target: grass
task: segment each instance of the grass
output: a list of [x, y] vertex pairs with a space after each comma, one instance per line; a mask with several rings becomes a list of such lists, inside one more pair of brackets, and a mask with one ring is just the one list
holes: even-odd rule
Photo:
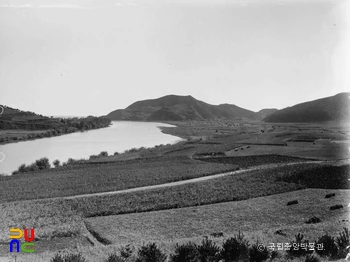
[[[336, 234], [348, 220], [348, 190], [307, 189], [338, 172], [333, 169], [328, 172], [319, 172], [316, 179], [308, 179], [316, 175], [308, 169], [320, 166], [316, 164], [299, 164], [291, 166], [238, 174], [213, 180], [167, 188], [114, 195], [65, 200], [32, 200], [16, 202], [9, 201], [118, 190], [134, 187], [165, 183], [235, 169], [237, 164], [243, 167], [261, 164], [300, 161], [300, 159], [276, 156], [232, 158], [224, 164], [191, 160], [185, 156], [211, 152], [230, 152], [238, 146], [245, 150], [233, 151], [232, 156], [262, 152], [275, 153], [288, 147], [301, 148], [294, 156], [322, 155], [325, 159], [337, 156], [339, 145], [331, 145], [328, 140], [337, 140], [348, 139], [348, 134], [341, 128], [303, 124], [299, 125], [282, 124], [273, 128], [270, 124], [266, 124], [266, 132], [261, 133], [262, 125], [258, 123], [224, 123], [208, 121], [199, 123], [182, 123], [179, 128], [164, 128], [165, 132], [177, 133], [189, 140], [175, 145], [138, 150], [135, 152], [97, 159], [95, 163], [83, 165], [67, 166], [42, 172], [37, 172], [11, 177], [0, 177], [0, 241], [8, 241], [8, 230], [9, 226], [20, 227], [35, 227], [38, 246], [43, 245], [42, 249], [31, 258], [19, 255], [18, 261], [45, 262], [54, 254], [50, 250], [64, 249], [76, 240], [73, 250], [82, 252], [89, 261], [98, 261], [114, 250], [118, 251], [117, 243], [129, 243], [135, 238], [140, 242], [153, 238], [167, 253], [172, 252], [175, 243], [184, 240], [192, 240], [198, 244], [204, 235], [215, 235], [222, 232], [217, 239], [218, 243], [242, 229], [253, 242], [259, 239], [266, 242], [291, 240], [296, 232], [302, 232], [311, 240], [326, 233]], [[274, 146], [270, 144], [281, 144], [291, 139], [298, 140], [315, 139], [315, 145], [305, 142], [287, 142], [288, 146]], [[316, 224], [304, 223], [314, 216], [320, 217], [321, 222]], [[111, 240], [114, 244], [105, 246], [96, 241], [97, 236], [106, 243]], [[287, 201], [298, 199], [299, 205], [287, 206]], [[330, 210], [331, 205], [344, 205], [342, 209]], [[348, 177], [335, 175], [340, 183]], [[325, 198], [326, 194], [336, 192], [333, 198]], [[8, 246], [4, 247], [8, 256]], [[275, 234], [279, 230], [284, 234]], [[92, 239], [95, 246], [91, 246]]]
[[115, 195], [97, 196], [87, 198], [70, 200], [74, 209], [82, 213], [85, 217], [142, 212], [192, 206], [209, 204], [221, 202], [234, 201], [275, 194], [307, 188], [302, 184], [290, 183], [281, 181], [281, 178], [287, 177], [313, 167], [318, 166], [317, 164], [297, 164], [297, 165], [273, 168], [268, 170], [261, 170], [241, 173], [233, 175], [191, 184], [187, 184], [166, 188], [157, 189]]
[[24, 228], [25, 227], [30, 228], [35, 227], [35, 235], [36, 239], [47, 239], [65, 236], [73, 236], [80, 235], [84, 230], [85, 226], [80, 216], [74, 211], [69, 203], [61, 200], [38, 200], [36, 201], [25, 201], [4, 203], [0, 204], [0, 241], [5, 241], [6, 243], [9, 239], [9, 228], [12, 227]]
[[[222, 243], [223, 238], [231, 237], [240, 230], [244, 232], [247, 237], [252, 243], [258, 239], [261, 243], [265, 244], [274, 242], [279, 243], [289, 241], [294, 238], [295, 232], [301, 232], [311, 241], [327, 233], [336, 236], [348, 222], [342, 222], [348, 219], [348, 209], [329, 211], [328, 207], [336, 203], [347, 205], [349, 197], [349, 190], [306, 189], [303, 190], [239, 201], [161, 211], [92, 218], [85, 219], [89, 225], [90, 229], [107, 241], [111, 241], [112, 245], [104, 246], [98, 245], [92, 246], [87, 243], [75, 245], [67, 249], [76, 252], [82, 252], [89, 261], [99, 261], [114, 250], [118, 251], [120, 244], [132, 243], [136, 247], [153, 240], [158, 243], [161, 248], [168, 253], [173, 251], [175, 243], [181, 243], [189, 240], [198, 243], [207, 235], [217, 232], [223, 232], [223, 237], [213, 238], [218, 244]], [[38, 237], [43, 240], [41, 234], [44, 229], [49, 236], [53, 231], [50, 227], [54, 225], [57, 230], [63, 230], [66, 223], [66, 230], [70, 231], [80, 228], [80, 235], [85, 235], [86, 231], [80, 218], [76, 216], [74, 208], [66, 201], [41, 200], [39, 201], [30, 201], [14, 202], [2, 205], [1, 210], [12, 210], [13, 213], [8, 213], [3, 217], [17, 217], [17, 220], [13, 220], [13, 225], [28, 225], [29, 221], [36, 222]], [[48, 247], [44, 248], [34, 255], [29, 257], [19, 256], [23, 261], [42, 262], [53, 256], [57, 243], [67, 242], [72, 243], [77, 242], [77, 240], [66, 238], [57, 239], [49, 237], [46, 241]], [[315, 225], [303, 223], [313, 214], [321, 218], [322, 222]], [[297, 199], [300, 204], [288, 208], [285, 204], [290, 199]], [[336, 192], [335, 198], [326, 199], [323, 195]], [[7, 232], [8, 227], [4, 226], [0, 232], [4, 232], [4, 238], [8, 238]], [[287, 236], [274, 234], [278, 230], [282, 230]], [[26, 215], [32, 215], [25, 221], [20, 221]], [[74, 215], [76, 220], [68, 220]], [[49, 224], [55, 219], [56, 223]], [[39, 225], [44, 221], [46, 225]], [[46, 208], [46, 212], [41, 211]]]
[[74, 199], [62, 200], [64, 199], [26, 201], [2, 203], [1, 206], [0, 220], [3, 221], [0, 226], [0, 239], [7, 239], [8, 228], [11, 226], [40, 228], [37, 234], [37, 238], [49, 238], [58, 235], [65, 235], [69, 236], [85, 232], [85, 226], [81, 219], [83, 217], [90, 217], [102, 215], [107, 215], [131, 213], [201, 205], [215, 203], [242, 200], [257, 197], [292, 191], [305, 188], [302, 184], [289, 183], [276, 180], [282, 177], [290, 177], [291, 173], [296, 174], [317, 164], [298, 164], [293, 166], [275, 168], [268, 170], [253, 171], [201, 182], [159, 189], [114, 195], [98, 196]]
[[99, 192], [113, 191], [144, 186], [153, 185], [199, 177], [227, 171], [236, 170], [238, 166], [203, 162], [191, 160], [187, 157], [162, 157], [143, 160], [135, 160], [104, 164], [95, 164], [71, 166], [48, 170], [40, 172], [27, 173], [22, 175], [18, 175], [5, 177], [0, 177], [0, 202], [66, 196]]
[[[215, 204], [210, 205], [142, 213], [90, 218], [86, 219], [95, 230], [115, 244], [138, 243], [153, 241], [159, 241], [170, 244], [175, 240], [187, 240], [210, 235], [215, 232], [223, 232], [223, 237], [218, 239], [226, 238], [240, 231], [244, 232], [251, 239], [258, 239], [266, 246], [270, 243], [284, 243], [294, 239], [295, 232], [301, 232], [312, 242], [316, 241], [318, 237], [327, 233], [336, 236], [349, 222], [341, 222], [348, 219], [348, 209], [330, 211], [328, 207], [336, 203], [347, 205], [350, 194], [349, 190], [335, 190], [337, 194], [336, 199], [325, 199], [324, 194], [334, 190], [322, 189], [305, 189], [301, 190], [240, 201]], [[317, 224], [308, 224], [304, 223], [313, 215], [320, 217], [322, 222]], [[290, 206], [285, 206], [289, 199], [298, 199], [300, 205]], [[286, 236], [276, 234], [276, 230], [281, 230]], [[109, 225], [119, 225], [116, 227], [109, 227]]]
[[205, 162], [216, 163], [230, 164], [234, 164], [242, 168], [246, 168], [254, 166], [270, 164], [284, 163], [289, 162], [301, 162], [307, 160], [296, 157], [294, 157], [275, 155], [253, 155], [252, 156], [248, 156], [226, 157], [206, 157], [198, 158]]

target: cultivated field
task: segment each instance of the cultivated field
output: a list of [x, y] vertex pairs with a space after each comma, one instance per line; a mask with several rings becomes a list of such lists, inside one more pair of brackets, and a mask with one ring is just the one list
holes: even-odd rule
[[[11, 261], [8, 252], [8, 227], [36, 227], [36, 254], [30, 257], [21, 254], [22, 261], [47, 261], [58, 250], [80, 251], [92, 262], [102, 261], [110, 251], [117, 251], [121, 244], [133, 243], [137, 247], [149, 241], [154, 241], [166, 252], [172, 252], [175, 244], [189, 240], [199, 243], [205, 235], [219, 243], [242, 230], [252, 243], [258, 239], [263, 243], [293, 240], [296, 233], [303, 233], [311, 241], [326, 233], [336, 236], [344, 227], [349, 227], [348, 215], [349, 183], [349, 126], [332, 123], [320, 125], [314, 124], [266, 124], [256, 121], [202, 121], [177, 122], [178, 128], [162, 128], [164, 132], [181, 136], [187, 140], [174, 145], [164, 145], [149, 149], [134, 149], [122, 154], [94, 158], [88, 161], [42, 171], [24, 173], [10, 177], [0, 177], [0, 261]], [[68, 196], [124, 190], [134, 188], [134, 192], [74, 198], [63, 198]], [[233, 174], [193, 182], [187, 180], [236, 170]], [[180, 185], [138, 190], [139, 187], [165, 184], [173, 181], [184, 181]], [[320, 218], [321, 223], [311, 224], [304, 223], [314, 216]], [[286, 206], [287, 202], [298, 199], [298, 205]], [[329, 210], [334, 205], [343, 205], [341, 209]], [[336, 193], [333, 198], [324, 198], [328, 193]]]

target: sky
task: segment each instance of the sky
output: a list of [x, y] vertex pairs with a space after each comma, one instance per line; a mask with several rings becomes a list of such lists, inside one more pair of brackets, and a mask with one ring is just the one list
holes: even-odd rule
[[68, 116], [104, 115], [116, 109], [123, 108], [138, 100], [157, 98], [168, 94], [189, 95], [211, 104], [230, 103], [254, 111], [266, 108], [282, 108], [299, 103], [349, 91], [350, 77], [350, 1], [344, 0], [147, 0], [0, 0], [0, 104], [45, 115]]

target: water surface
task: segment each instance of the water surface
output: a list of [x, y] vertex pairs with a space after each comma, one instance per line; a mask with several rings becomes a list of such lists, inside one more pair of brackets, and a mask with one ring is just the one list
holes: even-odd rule
[[[102, 151], [106, 151], [110, 154], [116, 152], [120, 153], [128, 149], [135, 147], [151, 147], [161, 144], [175, 143], [181, 140], [180, 138], [170, 135], [162, 133], [158, 126], [173, 126], [161, 123], [145, 122], [113, 121], [110, 127], [100, 129], [74, 133], [60, 136], [8, 144], [0, 146], [0, 151], [5, 155], [5, 159], [0, 164], [0, 174], [4, 173], [9, 174], [18, 168], [22, 163], [29, 164], [43, 157], [48, 157], [51, 163], [53, 160], [58, 159], [62, 162], [66, 161], [70, 158], [76, 159], [87, 158], [91, 155], [96, 155]], [[0, 158], [4, 157], [0, 154]]]

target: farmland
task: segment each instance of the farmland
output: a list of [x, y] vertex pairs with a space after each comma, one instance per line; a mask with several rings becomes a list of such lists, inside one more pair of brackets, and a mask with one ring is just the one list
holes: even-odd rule
[[[33, 261], [44, 261], [56, 251], [64, 249], [83, 252], [93, 261], [101, 260], [106, 250], [117, 250], [121, 244], [134, 243], [136, 247], [147, 241], [155, 241], [167, 252], [172, 252], [176, 243], [190, 240], [198, 243], [206, 234], [218, 243], [242, 229], [252, 243], [258, 239], [265, 242], [291, 240], [296, 232], [302, 232], [310, 239], [314, 239], [327, 232], [334, 234], [347, 225], [345, 215], [348, 210], [347, 203], [349, 184], [348, 178], [349, 170], [348, 132], [346, 126], [308, 125], [262, 125], [257, 122], [194, 122], [177, 122], [178, 128], [164, 128], [163, 132], [180, 135], [187, 140], [174, 145], [163, 145], [152, 148], [142, 148], [111, 156], [101, 156], [55, 168], [19, 174], [8, 177], [0, 177], [0, 218], [2, 222], [0, 228], [0, 254], [6, 256], [9, 226], [34, 227], [38, 229], [36, 236], [38, 254]], [[135, 188], [133, 192], [113, 194], [73, 197], [79, 195], [117, 191]], [[138, 190], [138, 188], [169, 183], [183, 180], [181, 185]], [[320, 217], [321, 224], [304, 224], [313, 216]], [[228, 175], [216, 177], [201, 181], [200, 178], [233, 171]], [[286, 203], [292, 200], [298, 200], [299, 204], [287, 208]], [[325, 199], [324, 194], [335, 193], [335, 198]], [[330, 211], [330, 206], [343, 205], [341, 209]], [[223, 237], [213, 238], [211, 233], [223, 233]], [[274, 234], [279, 229], [284, 235]], [[115, 223], [120, 226], [111, 231]], [[110, 245], [100, 243], [101, 239]], [[194, 183], [189, 180], [198, 178]]]
[[[108, 191], [112, 191], [176, 181], [183, 180], [228, 171], [236, 170], [238, 166], [229, 164], [206, 163], [201, 161], [193, 161], [186, 157], [178, 157], [174, 158], [153, 158], [147, 161], [133, 160], [124, 162], [108, 163], [106, 164], [76, 165], [26, 174], [0, 178], [0, 191], [1, 189], [0, 201], [46, 198], [51, 197], [58, 197]], [[17, 185], [15, 187], [10, 185]], [[19, 193], [14, 194], [15, 191]]]

